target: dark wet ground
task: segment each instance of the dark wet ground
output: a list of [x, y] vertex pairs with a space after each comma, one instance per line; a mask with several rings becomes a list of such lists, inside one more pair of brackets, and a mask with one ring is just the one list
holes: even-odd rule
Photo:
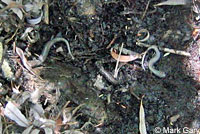
[[[38, 54], [41, 50], [39, 46], [43, 45], [54, 36], [59, 33], [70, 42], [71, 50], [76, 59], [73, 62], [68, 55], [54, 52], [57, 47], [52, 48], [48, 60], [53, 59], [59, 59], [52, 63], [60, 62], [67, 65], [73, 66], [72, 70], [78, 69], [82, 71], [78, 74], [72, 74], [74, 79], [70, 79], [70, 87], [73, 89], [77, 81], [82, 81], [76, 85], [82, 84], [83, 89], [86, 93], [84, 97], [93, 100], [97, 93], [98, 102], [101, 107], [102, 112], [106, 112], [107, 116], [102, 125], [84, 129], [89, 133], [122, 134], [139, 134], [139, 111], [140, 101], [134, 95], [140, 97], [144, 96], [143, 102], [145, 113], [147, 130], [149, 134], [153, 134], [156, 127], [174, 128], [195, 127], [191, 125], [194, 120], [198, 120], [199, 116], [199, 108], [197, 92], [199, 83], [195, 81], [186, 68], [187, 57], [173, 54], [164, 57], [162, 51], [162, 57], [156, 66], [159, 70], [163, 70], [168, 75], [164, 78], [159, 78], [153, 74], [146, 68], [145, 72], [137, 61], [131, 62], [120, 69], [119, 78], [123, 82], [119, 85], [114, 85], [108, 81], [103, 77], [104, 87], [100, 90], [95, 87], [94, 84], [100, 74], [98, 69], [95, 65], [96, 61], [113, 59], [110, 55], [110, 49], [105, 49], [111, 41], [116, 35], [116, 38], [113, 44], [119, 44], [124, 43], [124, 47], [139, 53], [143, 52], [147, 49], [136, 46], [137, 32], [141, 29], [148, 29], [151, 35], [147, 43], [153, 45], [180, 50], [186, 50], [191, 44], [191, 34], [193, 29], [188, 23], [189, 16], [191, 13], [191, 6], [168, 6], [158, 7], [156, 12], [151, 13], [154, 10], [153, 5], [161, 1], [152, 0], [146, 14], [142, 20], [142, 16], [147, 5], [147, 1], [135, 1], [131, 0], [115, 2], [116, 1], [104, 2], [95, 1], [88, 7], [95, 8], [95, 12], [88, 16], [83, 6], [88, 6], [78, 0], [76, 2], [70, 1], [53, 1], [50, 5], [50, 25], [40, 25], [39, 31], [41, 39], [30, 49]], [[83, 103], [80, 96], [76, 94], [70, 94], [69, 96], [61, 95], [61, 101], [71, 100], [76, 105]], [[113, 72], [115, 67], [115, 62], [108, 62], [101, 65], [109, 72]], [[170, 118], [177, 115], [181, 116], [175, 121], [170, 123]], [[82, 118], [78, 119], [82, 125], [87, 120]], [[126, 10], [134, 10], [133, 13], [128, 14]], [[96, 93], [87, 94], [88, 89]], [[67, 102], [59, 102], [61, 107]], [[67, 53], [67, 49], [63, 46], [65, 52]], [[110, 100], [109, 104], [107, 103], [110, 95]], [[83, 76], [83, 79], [78, 79]], [[53, 76], [53, 79], [57, 78]]]
[[[54, 2], [50, 9], [52, 9], [51, 16], [51, 21], [47, 30], [45, 25], [41, 30], [45, 39], [44, 41], [50, 39], [46, 38], [50, 35], [54, 35], [59, 32], [70, 41], [72, 48], [72, 52], [76, 54], [76, 61], [73, 63], [78, 67], [82, 67], [84, 73], [89, 76], [91, 80], [95, 80], [99, 73], [98, 69], [95, 69], [94, 62], [102, 59], [111, 58], [109, 52], [106, 48], [115, 35], [117, 35], [115, 42], [119, 44], [124, 43], [126, 48], [139, 52], [146, 50], [138, 47], [135, 44], [137, 36], [136, 35], [138, 30], [144, 28], [149, 30], [151, 35], [150, 41], [147, 43], [169, 48], [184, 50], [189, 46], [192, 28], [188, 25], [187, 20], [191, 11], [189, 7], [170, 6], [160, 7], [158, 9], [155, 13], [149, 14], [147, 13], [155, 9], [151, 6], [159, 1], [151, 1], [150, 6], [145, 17], [142, 21], [141, 18], [142, 14], [136, 14], [120, 15], [125, 9], [134, 10], [143, 13], [147, 2], [129, 1], [131, 3], [125, 2], [116, 2], [104, 3], [101, 5], [97, 5], [95, 14], [93, 17], [83, 16], [77, 16], [77, 14], [70, 14], [69, 9], [75, 12], [78, 10], [76, 5], [73, 9], [70, 2]], [[103, 89], [101, 91], [102, 99], [106, 102], [107, 95], [111, 93], [111, 103], [106, 105], [108, 118], [101, 128], [104, 133], [138, 133], [139, 113], [139, 107], [140, 101], [135, 98], [131, 93], [130, 90], [140, 97], [144, 95], [144, 105], [146, 117], [146, 123], [148, 132], [153, 134], [156, 127], [161, 127], [177, 128], [189, 127], [192, 121], [199, 116], [194, 104], [193, 103], [197, 90], [194, 85], [197, 84], [192, 78], [185, 73], [184, 68], [183, 60], [185, 57], [172, 54], [162, 58], [158, 64], [158, 68], [165, 71], [167, 73], [167, 77], [162, 79], [155, 76], [147, 70], [146, 72], [141, 69], [135, 70], [129, 66], [122, 67], [119, 77], [126, 79], [124, 83], [117, 86], [112, 85], [103, 78], [103, 80], [109, 88], [109, 90]], [[115, 64], [113, 63], [107, 63], [103, 65], [107, 70], [111, 72], [114, 70]], [[170, 117], [174, 116], [179, 115], [181, 116], [173, 124], [170, 124]], [[70, 17], [75, 17], [77, 20], [73, 22], [68, 21]], [[116, 117], [108, 116], [113, 114], [114, 112]], [[123, 93], [122, 89], [128, 90]], [[137, 64], [132, 62], [129, 64]]]

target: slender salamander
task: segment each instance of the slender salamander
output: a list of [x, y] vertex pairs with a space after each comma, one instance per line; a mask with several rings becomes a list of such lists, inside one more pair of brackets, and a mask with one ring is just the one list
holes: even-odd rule
[[73, 60], [74, 58], [74, 57], [71, 52], [70, 48], [69, 43], [66, 39], [58, 37], [59, 38], [54, 38], [54, 39], [49, 41], [46, 43], [41, 55], [39, 56], [40, 64], [42, 64], [46, 59], [50, 50], [50, 49], [53, 45], [54, 44], [58, 42], [62, 42], [61, 41], [65, 43], [67, 46], [68, 51], [70, 55], [72, 58]]
[[155, 45], [152, 46], [147, 49], [147, 52], [151, 50], [152, 48], [154, 50], [156, 54], [155, 55], [154, 57], [149, 60], [148, 66], [151, 72], [155, 74], [157, 76], [161, 78], [167, 77], [166, 76], [165, 72], [160, 71], [155, 69], [154, 65], [160, 58], [160, 51], [159, 51], [157, 46]]

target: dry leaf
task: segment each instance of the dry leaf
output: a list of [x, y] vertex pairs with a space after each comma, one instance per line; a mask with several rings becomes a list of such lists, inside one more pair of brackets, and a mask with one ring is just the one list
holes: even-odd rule
[[42, 11], [39, 17], [38, 15], [38, 17], [33, 19], [27, 18], [27, 22], [32, 25], [35, 25], [41, 22], [43, 16], [43, 12]]
[[26, 12], [30, 12], [30, 11], [34, 13], [39, 14], [42, 9], [42, 8], [44, 4], [43, 2], [38, 2], [34, 1], [36, 2], [30, 2], [24, 5], [24, 8]]
[[19, 9], [21, 8], [16, 8], [20, 6], [20, 4], [14, 1], [10, 0], [0, 0], [4, 3], [8, 5], [6, 6], [11, 9], [22, 21], [23, 17], [23, 14], [21, 10]]
[[11, 8], [11, 9], [20, 19], [21, 21], [23, 19], [23, 15], [22, 11], [18, 8]]
[[29, 34], [32, 30], [33, 32], [33, 27], [30, 27], [26, 28], [25, 32], [21, 35], [20, 39], [26, 40], [24, 39], [28, 36], [28, 32]]
[[35, 129], [30, 133], [33, 134], [39, 134], [40, 130], [39, 129]]
[[56, 126], [56, 122], [53, 120], [40, 117], [41, 118], [35, 119], [34, 120], [32, 123], [34, 126], [42, 128], [48, 128], [46, 127], [55, 128]]
[[31, 131], [33, 127], [33, 125], [30, 126], [24, 130], [22, 134], [30, 134]]
[[139, 128], [140, 134], [147, 134], [145, 122], [145, 116], [143, 104], [141, 99], [140, 109], [139, 116], [140, 121], [139, 126]]
[[1, 0], [2, 2], [8, 5], [10, 5], [8, 4], [12, 2], [12, 0]]
[[21, 112], [13, 103], [9, 101], [6, 105], [4, 113], [5, 115], [6, 116], [17, 123], [19, 125], [23, 127], [27, 127], [29, 126], [29, 122], [26, 118]]
[[17, 104], [22, 105], [26, 100], [30, 98], [30, 92], [29, 91], [25, 91], [20, 95], [22, 96], [18, 99], [17, 100]]
[[188, 0], [169, 0], [162, 2], [158, 4], [154, 5], [155, 6], [169, 5], [174, 5], [172, 6], [179, 5], [186, 5], [188, 2]]
[[136, 55], [120, 55], [120, 58], [119, 55], [119, 54], [116, 53], [113, 49], [114, 48], [112, 48], [110, 53], [112, 57], [116, 60], [118, 60], [118, 58], [119, 56], [119, 61], [122, 62], [129, 62], [137, 59], [140, 58], [140, 54], [136, 53], [134, 54]]
[[36, 103], [37, 103], [41, 95], [40, 89], [38, 88], [36, 88], [34, 92], [31, 93], [31, 102], [35, 104]]
[[3, 74], [3, 76], [9, 80], [14, 80], [14, 78], [15, 80], [14, 75], [12, 71], [11, 67], [10, 67], [7, 59], [4, 59], [3, 63], [1, 67]]
[[53, 130], [49, 128], [44, 128], [45, 134], [53, 134]]
[[36, 104], [38, 103], [31, 105], [31, 108], [35, 111], [33, 112], [37, 112], [40, 116], [44, 116], [45, 111], [44, 110], [41, 104]]
[[177, 121], [180, 117], [180, 114], [177, 114], [171, 117], [170, 118], [170, 124], [172, 124]]
[[16, 48], [16, 52], [17, 54], [20, 58], [24, 66], [27, 70], [31, 72], [31, 74], [35, 75], [36, 76], [37, 76], [33, 70], [32, 69], [24, 55], [23, 50], [17, 47]]
[[59, 133], [62, 125], [62, 120], [60, 116], [56, 121], [56, 126], [54, 130], [54, 133], [57, 134]]
[[66, 129], [65, 134], [84, 134], [84, 133], [78, 130], [67, 130]]

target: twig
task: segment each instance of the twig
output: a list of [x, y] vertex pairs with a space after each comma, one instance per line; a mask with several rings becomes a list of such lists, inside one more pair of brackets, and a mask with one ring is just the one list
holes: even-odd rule
[[[142, 12], [141, 12], [133, 10], [128, 10], [121, 12], [120, 15], [124, 15], [133, 14], [140, 15], [144, 13]], [[154, 14], [157, 10], [156, 6], [155, 8], [154, 6], [154, 10], [150, 11], [145, 14], [149, 15], [150, 14]]]
[[131, 88], [129, 90], [131, 94], [135, 97], [137, 98], [135, 99], [141, 100], [141, 98], [137, 96], [134, 92], [134, 90], [135, 89]]
[[[171, 53], [179, 55], [181, 55], [189, 57], [191, 56], [190, 53], [189, 53], [185, 51], [172, 49], [168, 48], [158, 47], [160, 51], [161, 50], [165, 52]], [[140, 42], [136, 42], [136, 46], [137, 45], [141, 47], [150, 47], [151, 45], [144, 43]]]
[[14, 33], [11, 37], [12, 38], [10, 38], [6, 40], [5, 39], [5, 44], [8, 44], [16, 35], [19, 29], [20, 28], [17, 28]]
[[67, 101], [63, 107], [62, 108], [62, 109], [58, 114], [55, 119], [56, 121], [58, 119], [66, 107], [69, 105], [70, 101]]
[[114, 43], [117, 38], [117, 34], [115, 34], [113, 39], [111, 41], [106, 48], [107, 49], [109, 49], [113, 43]]
[[146, 14], [151, 0], [149, 0], [147, 4], [144, 12], [141, 18], [141, 20], [143, 20]]
[[47, 24], [49, 24], [49, 0], [45, 0], [44, 9], [44, 22]]
[[117, 69], [118, 71], [118, 67], [120, 58], [124, 44], [125, 43], [122, 43], [118, 57], [115, 68], [114, 77], [115, 78], [117, 78], [118, 73]]
[[105, 70], [103, 66], [99, 67], [98, 66], [97, 64], [97, 68], [98, 67], [100, 72], [102, 76], [104, 76], [106, 79], [107, 80], [111, 83], [115, 85], [119, 84], [120, 81], [114, 78], [113, 76], [114, 75], [109, 72]]

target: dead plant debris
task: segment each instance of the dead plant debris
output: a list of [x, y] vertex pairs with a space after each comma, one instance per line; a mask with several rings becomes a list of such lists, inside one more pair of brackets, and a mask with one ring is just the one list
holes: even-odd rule
[[42, 0], [0, 0], [0, 66], [1, 70], [0, 81], [0, 133], [5, 134], [13, 133], [32, 134], [37, 134], [41, 133], [50, 134], [72, 133], [81, 134], [87, 134], [91, 133], [102, 134], [118, 134], [123, 133], [140, 134], [154, 133], [157, 128], [169, 129], [180, 128], [197, 129], [200, 123], [199, 105], [200, 75], [200, 42], [199, 38], [200, 28], [200, 1], [198, 0], [121, 0], [71, 0], [64, 1]]

